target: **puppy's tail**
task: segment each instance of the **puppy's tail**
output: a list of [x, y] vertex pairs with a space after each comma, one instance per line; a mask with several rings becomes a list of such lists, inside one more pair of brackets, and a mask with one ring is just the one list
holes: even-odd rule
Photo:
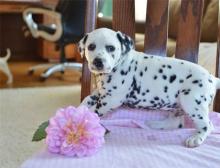
[[11, 50], [7, 48], [6, 52], [7, 51], [6, 57], [5, 55], [3, 58], [6, 62], [10, 57], [11, 55]]

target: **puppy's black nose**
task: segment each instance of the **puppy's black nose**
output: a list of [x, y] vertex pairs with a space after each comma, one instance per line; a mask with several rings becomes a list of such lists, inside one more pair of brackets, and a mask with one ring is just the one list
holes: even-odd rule
[[96, 67], [98, 70], [102, 70], [104, 66], [102, 60], [99, 58], [95, 58], [93, 61], [93, 63]]

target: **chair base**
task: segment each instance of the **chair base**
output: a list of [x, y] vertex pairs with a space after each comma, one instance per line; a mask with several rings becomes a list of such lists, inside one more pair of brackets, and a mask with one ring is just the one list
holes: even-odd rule
[[42, 64], [31, 67], [28, 70], [28, 75], [32, 75], [37, 69], [47, 68], [40, 76], [40, 80], [43, 81], [44, 81], [50, 76], [54, 73], [58, 72], [62, 72], [60, 73], [64, 74], [65, 70], [68, 69], [82, 71], [82, 64], [80, 63], [72, 63], [64, 62], [66, 63], [52, 64]]

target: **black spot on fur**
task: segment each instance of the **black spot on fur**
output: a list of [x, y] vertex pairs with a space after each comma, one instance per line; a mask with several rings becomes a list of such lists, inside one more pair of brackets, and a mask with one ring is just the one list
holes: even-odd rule
[[199, 87], [203, 87], [203, 84], [199, 84]]
[[88, 34], [86, 34], [83, 39], [83, 44], [85, 45], [86, 42], [88, 37]]
[[169, 82], [172, 83], [175, 81], [176, 77], [176, 75], [171, 75], [173, 76], [170, 76]]
[[165, 66], [167, 65], [162, 65], [163, 68], [167, 67]]
[[137, 70], [137, 66], [136, 65], [134, 70], [136, 71]]
[[164, 75], [161, 77], [165, 80], [168, 78], [166, 77], [168, 76]]
[[100, 97], [100, 99], [104, 99], [106, 96], [107, 95], [102, 95], [104, 96]]
[[195, 102], [199, 105], [201, 104], [201, 101], [196, 99], [195, 98]]
[[144, 56], [144, 59], [148, 59], [148, 56]]
[[134, 95], [136, 97], [134, 94], [136, 91], [139, 95], [140, 93], [140, 86], [137, 85], [137, 82], [135, 76], [133, 76], [133, 80], [131, 85], [132, 91], [131, 91], [129, 96], [134, 98]]
[[181, 91], [185, 94], [183, 95], [188, 95], [190, 93], [191, 89], [184, 89]]
[[186, 79], [188, 79], [192, 77], [192, 74], [191, 74], [187, 76]]
[[112, 76], [110, 74], [107, 81], [107, 83], [110, 83], [112, 79]]
[[181, 124], [179, 124], [178, 128], [182, 128], [184, 126]]
[[163, 70], [162, 69], [158, 69], [160, 70], [157, 72], [162, 73], [163, 73]]
[[151, 91], [148, 89], [145, 91], [148, 93]]
[[130, 65], [127, 71], [121, 70], [121, 73], [120, 71], [121, 75], [127, 75], [130, 70]]
[[148, 68], [146, 66], [144, 70], [146, 72]]
[[95, 110], [95, 114], [96, 112], [99, 116], [100, 114], [98, 112], [98, 110]]
[[184, 81], [185, 80], [181, 79], [180, 78], [179, 83], [183, 83]]
[[143, 76], [143, 72], [141, 70], [140, 72], [140, 76], [142, 77]]
[[124, 84], [125, 80], [122, 80], [122, 84]]
[[113, 89], [117, 89], [117, 86], [113, 86]]
[[203, 127], [203, 130], [206, 131], [207, 131], [207, 127]]
[[191, 81], [193, 82], [191, 83], [195, 84], [199, 82], [198, 80]]
[[157, 97], [154, 97], [154, 100], [159, 100], [159, 97], [155, 96]]
[[[120, 33], [116, 33], [118, 34], [116, 35], [118, 39], [121, 44], [122, 55], [124, 55], [130, 51], [131, 49], [131, 43], [128, 37], [129, 36], [124, 35], [124, 37], [122, 37]], [[125, 46], [125, 50], [123, 52], [123, 44]]]
[[94, 95], [89, 97], [94, 101], [96, 101], [100, 98], [98, 96]]
[[158, 79], [157, 78], [156, 74], [154, 77], [154, 80]]
[[212, 83], [214, 82], [210, 79], [207, 80], [211, 83]]
[[171, 65], [167, 65], [167, 66], [170, 70], [172, 68]]
[[167, 93], [168, 87], [166, 85], [164, 88], [164, 92]]
[[146, 93], [144, 92], [143, 91], [142, 96], [145, 96]]
[[115, 68], [113, 68], [112, 72], [116, 72], [117, 70], [116, 66]]

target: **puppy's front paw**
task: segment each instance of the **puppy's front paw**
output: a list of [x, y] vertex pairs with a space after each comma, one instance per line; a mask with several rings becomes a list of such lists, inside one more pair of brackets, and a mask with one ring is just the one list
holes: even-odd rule
[[204, 142], [204, 138], [202, 138], [201, 134], [198, 134], [198, 133], [188, 138], [185, 143], [187, 147], [194, 148], [192, 147], [196, 147], [200, 145]]

